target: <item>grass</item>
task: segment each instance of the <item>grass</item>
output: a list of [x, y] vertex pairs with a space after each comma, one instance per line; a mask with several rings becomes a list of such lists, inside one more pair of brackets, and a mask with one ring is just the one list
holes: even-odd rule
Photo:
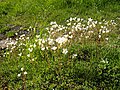
[[[56, 21], [59, 23], [63, 23], [67, 18], [72, 17], [78, 16], [83, 17], [85, 18], [90, 17], [101, 20], [102, 19], [104, 18], [109, 19], [113, 19], [119, 16], [119, 12], [120, 5], [119, 7], [119, 2], [115, 2], [115, 1], [110, 2], [107, 0], [106, 1], [100, 0], [99, 2], [94, 0], [90, 0], [86, 1], [80, 0], [77, 1], [73, 0], [57, 0], [59, 1], [51, 0], [48, 1], [44, 0], [37, 0], [33, 2], [32, 0], [19, 0], [15, 1], [13, 0], [9, 0], [7, 1], [1, 1], [0, 8], [0, 18], [1, 16], [0, 23], [1, 21], [0, 25], [1, 29], [0, 31], [1, 33], [6, 31], [9, 30], [10, 27], [11, 29], [10, 25], [17, 26], [29, 27], [30, 26], [37, 27], [41, 28], [41, 26], [45, 26], [52, 21]], [[109, 14], [109, 18], [108, 16]]]
[[5, 89], [5, 88], [9, 90], [13, 89], [18, 90], [47, 90], [45, 89], [52, 90], [103, 90], [101, 89], [110, 90], [119, 90], [120, 88], [120, 40], [119, 29], [120, 24], [119, 15], [120, 17], [119, 10], [119, 1], [115, 0], [111, 1], [107, 0], [100, 0], [99, 2], [96, 0], [38, 0], [34, 1], [30, 0], [16, 0], [18, 1], [10, 0], [5, 1], [1, 1], [0, 8], [1, 19], [0, 20], [0, 28], [1, 26], [0, 32], [5, 33], [7, 37], [13, 36], [18, 30], [10, 31], [11, 27], [10, 25], [17, 26], [22, 26], [24, 31], [25, 30], [32, 32], [28, 35], [24, 34], [13, 39], [17, 40], [14, 43], [10, 42], [8, 47], [4, 50], [2, 59], [4, 60], [0, 62], [1, 65], [0, 70], [0, 89]]

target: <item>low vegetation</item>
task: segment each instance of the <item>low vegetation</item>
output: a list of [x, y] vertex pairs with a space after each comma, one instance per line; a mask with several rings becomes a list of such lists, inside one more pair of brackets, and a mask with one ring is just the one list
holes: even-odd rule
[[[1, 4], [0, 7], [1, 19], [0, 32], [5, 34], [8, 38], [9, 37], [16, 35], [13, 39], [15, 41], [8, 43], [5, 50], [1, 51], [2, 55], [2, 59], [0, 62], [1, 67], [0, 68], [0, 89], [17, 90], [47, 90], [104, 90], [102, 89], [109, 90], [120, 90], [120, 34], [119, 36], [120, 30], [119, 5], [120, 2], [116, 0], [111, 1], [107, 0], [99, 0], [99, 2], [96, 0], [61, 0], [37, 0], [33, 2], [32, 0], [16, 0], [18, 1], [10, 0], [0, 1]], [[12, 31], [9, 30], [15, 26], [23, 27], [19, 30], [26, 30], [30, 34], [25, 34], [19, 35], [19, 32], [15, 29]]]

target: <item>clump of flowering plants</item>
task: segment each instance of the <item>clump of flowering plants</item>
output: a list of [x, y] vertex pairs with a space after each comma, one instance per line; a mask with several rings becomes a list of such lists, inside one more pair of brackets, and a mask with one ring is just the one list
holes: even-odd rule
[[[15, 65], [15, 81], [17, 77], [17, 84], [13, 84], [13, 87], [26, 88], [35, 87], [43, 89], [47, 88], [52, 89], [56, 88], [60, 89], [63, 87], [69, 88], [68, 87], [74, 88], [78, 86], [83, 88], [86, 84], [87, 86], [86, 82], [90, 84], [90, 85], [94, 87], [93, 83], [88, 81], [93, 79], [94, 75], [97, 74], [92, 75], [94, 70], [96, 71], [94, 66], [92, 62], [100, 62], [98, 66], [102, 66], [102, 71], [103, 70], [106, 69], [107, 64], [109, 67], [111, 57], [108, 56], [115, 53], [112, 53], [109, 52], [113, 46], [110, 43], [112, 42], [111, 38], [112, 34], [115, 34], [115, 30], [117, 30], [117, 22], [116, 24], [114, 20], [107, 21], [105, 20], [101, 21], [93, 20], [91, 17], [86, 20], [82, 18], [81, 18], [73, 17], [75, 18], [70, 18], [66, 21], [64, 25], [60, 25], [55, 22], [51, 22], [50, 25], [43, 30], [40, 30], [40, 34], [36, 34], [36, 29], [34, 28], [33, 27], [34, 33], [33, 37], [22, 35], [18, 38], [16, 38], [16, 43], [12, 45], [8, 46], [8, 47], [5, 54], [4, 55], [5, 60], [6, 60], [11, 63], [11, 60]], [[19, 69], [21, 68], [24, 67], [25, 71], [21, 73]], [[101, 71], [101, 68], [96, 65], [98, 72]], [[118, 40], [118, 37], [116, 33], [115, 39]], [[117, 58], [115, 55], [114, 59], [118, 59], [119, 57]], [[83, 84], [78, 84], [78, 82], [80, 82]], [[96, 87], [101, 87], [101, 84], [100, 85]], [[110, 70], [106, 70], [107, 73]], [[83, 76], [83, 72], [85, 75], [87, 76]], [[20, 80], [21, 75], [23, 75], [21, 79]], [[89, 89], [90, 87], [85, 86]], [[119, 55], [119, 53], [114, 54]], [[9, 66], [11, 70], [12, 68], [11, 67]], [[90, 75], [93, 76], [93, 77], [90, 77]], [[12, 86], [12, 82], [10, 85]], [[81, 72], [78, 71], [81, 70]], [[96, 82], [95, 85], [97, 85]]]

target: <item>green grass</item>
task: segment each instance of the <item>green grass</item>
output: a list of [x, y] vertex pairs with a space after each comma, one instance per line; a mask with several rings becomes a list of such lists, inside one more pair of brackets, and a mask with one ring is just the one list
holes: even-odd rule
[[101, 20], [102, 19], [104, 18], [109, 19], [113, 19], [119, 16], [120, 11], [119, 10], [120, 6], [119, 5], [120, 2], [105, 0], [99, 0], [101, 1], [93, 0], [72, 0], [37, 0], [33, 2], [32, 0], [16, 0], [18, 1], [11, 0], [7, 0], [5, 1], [1, 1], [0, 4], [0, 28], [1, 26], [0, 33], [5, 32], [11, 28], [9, 25], [20, 26], [18, 25], [25, 27], [34, 26], [32, 27], [37, 27], [41, 28], [41, 26], [47, 26], [45, 25], [52, 21], [56, 21], [60, 23], [63, 23], [67, 18], [72, 17], [78, 16], [85, 17], [85, 18], [90, 17]]
[[0, 0], [0, 33], [4, 33], [8, 37], [15, 35], [13, 34], [19, 31], [15, 30], [11, 31], [10, 32], [11, 26], [20, 26], [24, 27], [20, 30], [27, 30], [33, 32], [26, 36], [22, 35], [16, 37], [16, 43], [11, 43], [5, 50], [0, 52], [3, 54], [2, 60], [0, 60], [0, 89], [4, 89], [6, 88], [9, 90], [42, 90], [92, 90], [120, 90], [120, 37], [119, 33], [120, 25], [120, 12], [119, 7], [120, 9], [119, 1], [117, 0], [109, 1], [111, 0], [49, 0], [34, 0], [36, 1], [30, 0]]

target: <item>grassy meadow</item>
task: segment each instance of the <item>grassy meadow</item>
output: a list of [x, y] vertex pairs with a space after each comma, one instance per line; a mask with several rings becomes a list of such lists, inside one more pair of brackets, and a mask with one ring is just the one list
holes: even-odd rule
[[[120, 0], [0, 0], [0, 34], [4, 35], [4, 39], [9, 38], [9, 40], [13, 39], [15, 41], [7, 44], [6, 48], [0, 50], [0, 60], [0, 90], [120, 90]], [[30, 34], [24, 34], [19, 35], [20, 31], [26, 31]]]

